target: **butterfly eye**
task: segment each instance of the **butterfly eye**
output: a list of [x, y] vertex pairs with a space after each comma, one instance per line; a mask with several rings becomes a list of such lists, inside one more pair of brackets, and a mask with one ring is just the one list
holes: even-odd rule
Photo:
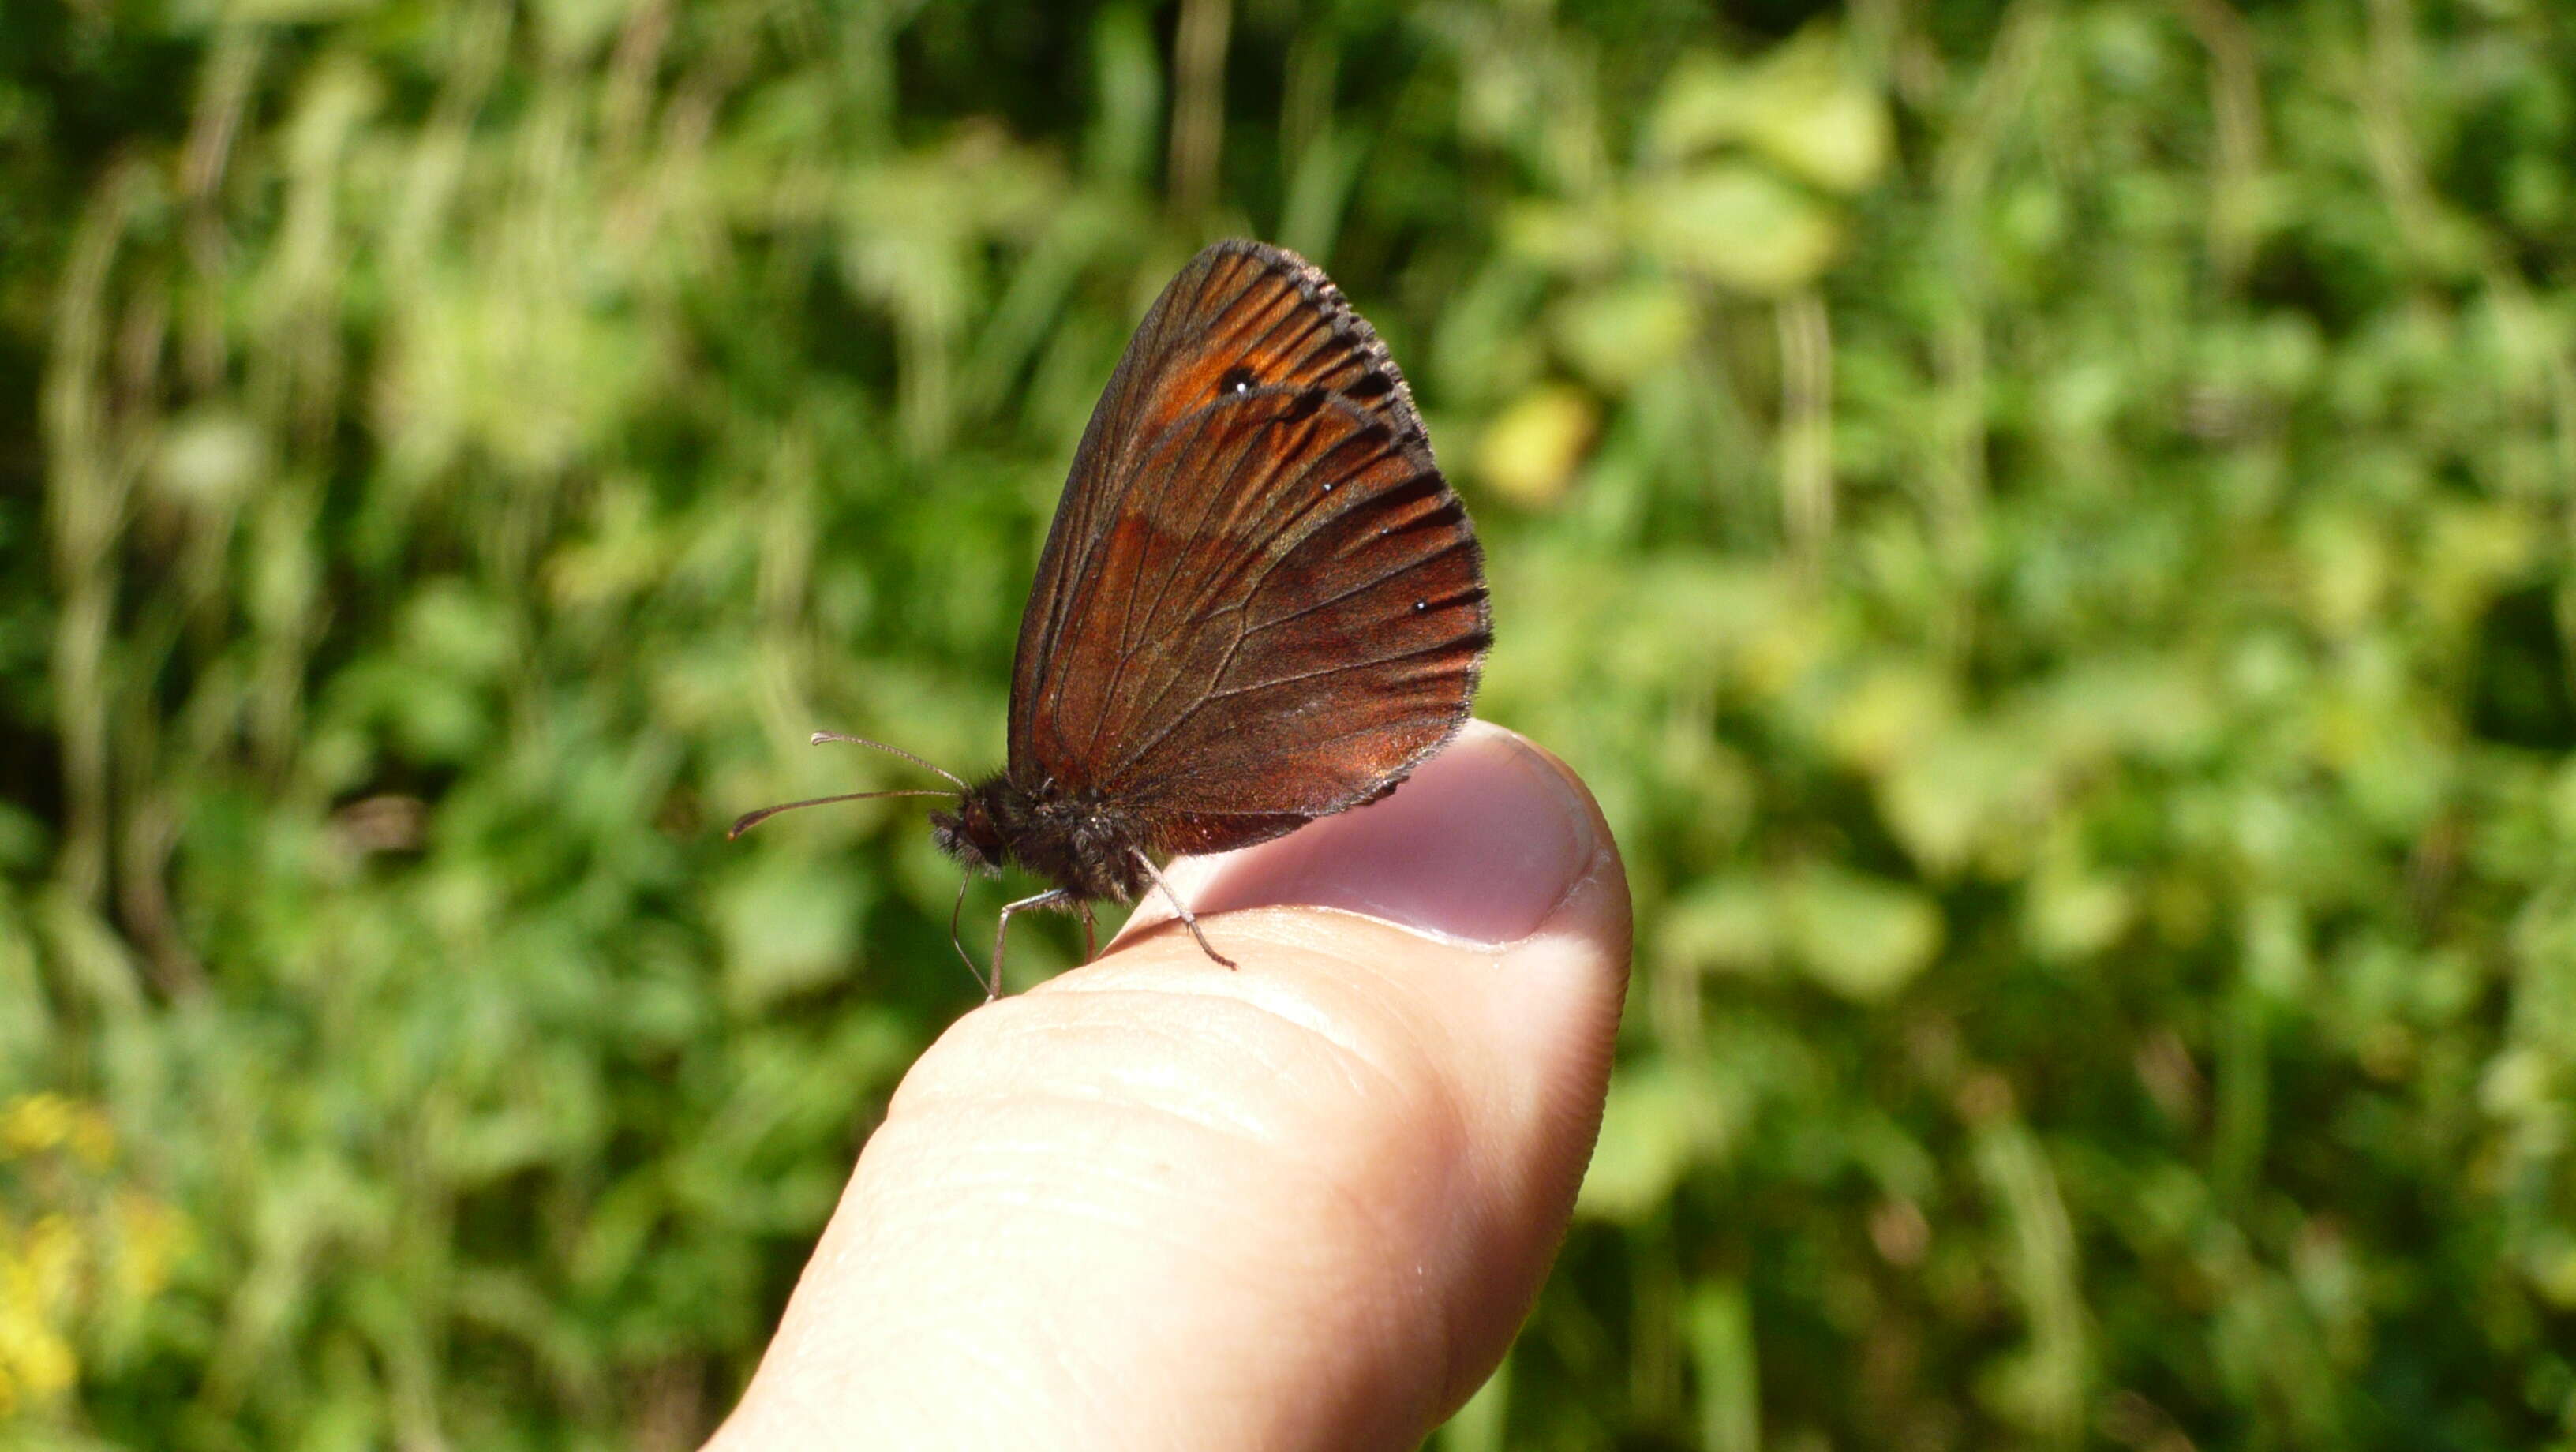
[[1218, 391], [1221, 396], [1248, 392], [1254, 385], [1257, 377], [1249, 367], [1238, 365], [1227, 370], [1219, 380]]

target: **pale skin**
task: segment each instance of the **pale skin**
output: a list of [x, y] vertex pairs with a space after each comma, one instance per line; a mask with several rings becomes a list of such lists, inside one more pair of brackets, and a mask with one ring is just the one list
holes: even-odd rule
[[1556, 1253], [1597, 1127], [1628, 965], [1630, 909], [1617, 851], [1588, 793], [1561, 763], [1509, 732], [1476, 724], [1389, 799], [1238, 854], [1174, 863], [1167, 876], [1236, 971], [1216, 966], [1151, 898], [1094, 964], [967, 1013], [911, 1068], [866, 1147], [754, 1379], [711, 1449], [1398, 1449], [1414, 1447], [1498, 1365]]

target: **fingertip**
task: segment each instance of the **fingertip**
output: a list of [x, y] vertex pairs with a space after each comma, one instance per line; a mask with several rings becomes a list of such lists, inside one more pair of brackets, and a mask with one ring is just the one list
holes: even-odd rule
[[1213, 943], [1248, 965], [1241, 975], [1212, 970], [1157, 900], [1144, 903], [1099, 966], [1055, 981], [1057, 992], [1119, 987], [1147, 978], [1179, 991], [1261, 1001], [1335, 1036], [1391, 1007], [1401, 1037], [1432, 1065], [1467, 1118], [1459, 1208], [1481, 1227], [1452, 1328], [1450, 1405], [1472, 1392], [1507, 1348], [1561, 1241], [1598, 1129], [1630, 967], [1632, 917], [1623, 864], [1608, 825], [1581, 779], [1555, 755], [1504, 728], [1474, 722], [1391, 796], [1242, 852], [1178, 862], [1165, 873]]

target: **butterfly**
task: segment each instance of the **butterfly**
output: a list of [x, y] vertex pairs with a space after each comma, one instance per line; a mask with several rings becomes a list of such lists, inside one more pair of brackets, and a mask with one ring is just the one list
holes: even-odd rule
[[888, 750], [946, 778], [955, 790], [848, 793], [762, 808], [735, 821], [733, 837], [779, 811], [876, 795], [953, 796], [930, 820], [935, 844], [975, 874], [1018, 866], [1050, 885], [1001, 909], [988, 971], [966, 959], [990, 998], [998, 993], [1010, 917], [1036, 909], [1078, 912], [1094, 951], [1092, 904], [1160, 890], [1206, 955], [1231, 968], [1164, 877], [1156, 857], [1233, 851], [1388, 795], [1466, 720], [1492, 633], [1481, 549], [1461, 501], [1441, 475], [1405, 380], [1382, 342], [1322, 271], [1289, 250], [1233, 239], [1198, 253], [1157, 297], [1117, 365], [1083, 435], [1039, 563], [1016, 645], [1004, 769], [972, 783], [896, 747], [834, 732], [814, 736]]

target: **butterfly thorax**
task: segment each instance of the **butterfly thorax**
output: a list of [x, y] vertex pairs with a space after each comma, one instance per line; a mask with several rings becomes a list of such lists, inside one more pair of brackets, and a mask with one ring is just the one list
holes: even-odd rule
[[1047, 785], [1031, 788], [1015, 782], [1006, 771], [983, 780], [961, 795], [956, 811], [931, 814], [935, 845], [971, 869], [991, 873], [1013, 863], [1079, 898], [1132, 901], [1147, 882], [1147, 871], [1136, 853], [1145, 840], [1136, 825], [1097, 800], [1065, 794]]

